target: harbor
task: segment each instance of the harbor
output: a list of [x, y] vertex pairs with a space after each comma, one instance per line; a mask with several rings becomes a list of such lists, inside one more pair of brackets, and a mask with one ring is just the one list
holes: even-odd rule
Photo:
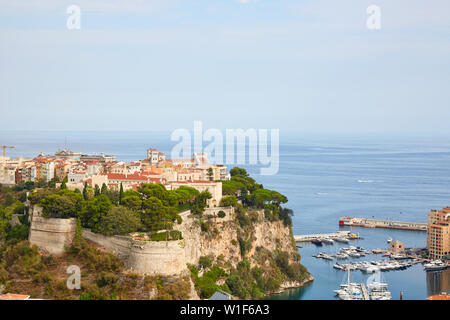
[[[450, 267], [444, 270], [428, 271], [424, 267], [430, 262], [416, 254], [409, 255], [395, 254], [389, 253], [389, 238], [402, 241], [407, 248], [424, 248], [426, 244], [426, 236], [424, 232], [389, 229], [362, 228], [355, 232], [356, 228], [346, 227], [349, 234], [359, 232], [360, 239], [350, 240], [349, 244], [336, 241], [332, 244], [315, 245], [310, 241], [300, 242], [302, 247], [298, 250], [301, 255], [301, 261], [309, 270], [313, 270], [315, 281], [303, 288], [291, 289], [277, 295], [272, 296], [271, 299], [328, 299], [332, 300], [341, 299], [334, 292], [341, 284], [345, 284], [347, 280], [347, 274], [346, 265], [368, 267], [369, 273], [353, 266], [354, 270], [350, 270], [352, 283], [360, 284], [364, 283], [369, 294], [372, 290], [367, 286], [374, 280], [387, 284], [393, 300], [399, 300], [401, 291], [404, 299], [425, 299], [429, 296], [450, 290]], [[380, 272], [370, 272], [372, 267], [381, 267]], [[320, 237], [331, 233], [323, 232], [314, 234]], [[421, 263], [405, 257], [417, 257]], [[343, 265], [342, 269], [336, 268], [336, 264]], [[344, 259], [341, 253], [348, 254]], [[379, 275], [383, 276], [382, 280], [378, 279]], [[388, 263], [393, 265], [389, 270]], [[410, 262], [410, 266], [403, 263]], [[357, 247], [361, 252], [356, 251]]]

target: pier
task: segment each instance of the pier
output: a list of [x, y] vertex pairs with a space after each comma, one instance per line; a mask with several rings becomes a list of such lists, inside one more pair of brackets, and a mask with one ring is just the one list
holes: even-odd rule
[[370, 228], [380, 228], [397, 229], [419, 231], [427, 231], [427, 223], [411, 222], [398, 221], [386, 220], [373, 219], [353, 217], [343, 217], [339, 219], [339, 226], [354, 226]]
[[294, 235], [294, 238], [296, 242], [307, 242], [311, 241], [315, 239], [324, 238], [336, 239], [337, 238], [346, 238], [350, 235], [350, 231], [339, 231], [334, 233], [320, 234], [298, 235]]
[[361, 283], [360, 286], [361, 286], [361, 290], [363, 298], [363, 300], [370, 300], [369, 294], [366, 287], [364, 283]]

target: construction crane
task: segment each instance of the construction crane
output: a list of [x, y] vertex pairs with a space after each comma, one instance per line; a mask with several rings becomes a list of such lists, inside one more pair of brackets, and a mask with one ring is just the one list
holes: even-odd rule
[[12, 149], [15, 147], [13, 146], [8, 146], [5, 145], [1, 146], [1, 147], [3, 151], [3, 158], [5, 158], [6, 150], [6, 148]]

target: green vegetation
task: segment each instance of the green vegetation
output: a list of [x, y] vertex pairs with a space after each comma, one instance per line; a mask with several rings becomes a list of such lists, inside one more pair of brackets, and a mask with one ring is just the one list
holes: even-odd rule
[[[240, 200], [244, 208], [249, 208], [264, 209], [266, 220], [271, 221], [282, 220], [286, 226], [292, 226], [292, 221], [291, 217], [294, 211], [280, 206], [288, 202], [287, 197], [274, 190], [264, 189], [263, 185], [257, 183], [254, 179], [250, 177], [246, 170], [242, 168], [235, 167], [230, 170], [231, 180], [222, 181], [222, 186], [223, 194], [225, 195], [221, 201], [221, 205], [226, 206], [236, 206], [234, 199]], [[239, 218], [240, 223], [245, 223], [241, 215]]]
[[98, 224], [96, 224], [94, 231], [108, 236], [117, 235], [125, 235], [140, 229], [142, 225], [139, 215], [131, 210], [127, 208], [123, 207], [113, 207], [106, 215], [102, 216]]
[[[81, 238], [81, 242], [77, 242], [78, 247], [73, 246], [62, 256], [40, 255], [36, 246], [31, 247], [28, 241], [22, 241], [12, 245], [0, 245], [0, 284], [5, 286], [6, 292], [29, 292], [33, 298], [56, 299], [104, 300], [127, 299], [189, 299], [190, 285], [188, 278], [175, 278], [145, 277], [124, 272], [123, 264], [112, 254], [103, 252], [89, 244]], [[67, 275], [66, 270], [69, 265], [77, 265], [83, 270], [81, 277], [81, 289], [69, 290], [66, 285]], [[154, 294], [150, 295], [151, 288], [155, 290]]]
[[152, 234], [150, 240], [155, 241], [177, 240], [182, 240], [182, 234], [180, 231], [176, 230], [169, 230], [171, 231], [166, 231]]
[[237, 202], [237, 199], [235, 195], [228, 195], [226, 196], [225, 196], [221, 199], [220, 204], [221, 207], [236, 206]]
[[216, 283], [220, 280], [225, 280], [228, 275], [223, 269], [217, 266], [213, 266], [204, 271], [203, 275], [199, 277], [199, 268], [195, 266], [189, 265], [189, 268], [191, 272], [191, 276], [193, 280], [195, 287], [199, 293], [200, 298], [205, 299], [209, 298], [219, 289], [227, 292], [231, 292], [226, 283], [219, 285]]

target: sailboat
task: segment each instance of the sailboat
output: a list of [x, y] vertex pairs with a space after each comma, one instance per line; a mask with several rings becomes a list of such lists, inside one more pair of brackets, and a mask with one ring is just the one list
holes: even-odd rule
[[361, 291], [357, 283], [351, 283], [350, 280], [350, 270], [351, 269], [347, 268], [348, 273], [347, 276], [347, 284], [342, 284], [340, 285], [340, 289], [334, 290], [334, 291], [338, 296], [341, 300], [362, 300], [362, 296]]
[[368, 289], [370, 290], [369, 295], [371, 300], [392, 300], [392, 297], [390, 291], [388, 291], [388, 284], [383, 281], [383, 277], [380, 273], [380, 281], [374, 281], [370, 283], [367, 284]]

